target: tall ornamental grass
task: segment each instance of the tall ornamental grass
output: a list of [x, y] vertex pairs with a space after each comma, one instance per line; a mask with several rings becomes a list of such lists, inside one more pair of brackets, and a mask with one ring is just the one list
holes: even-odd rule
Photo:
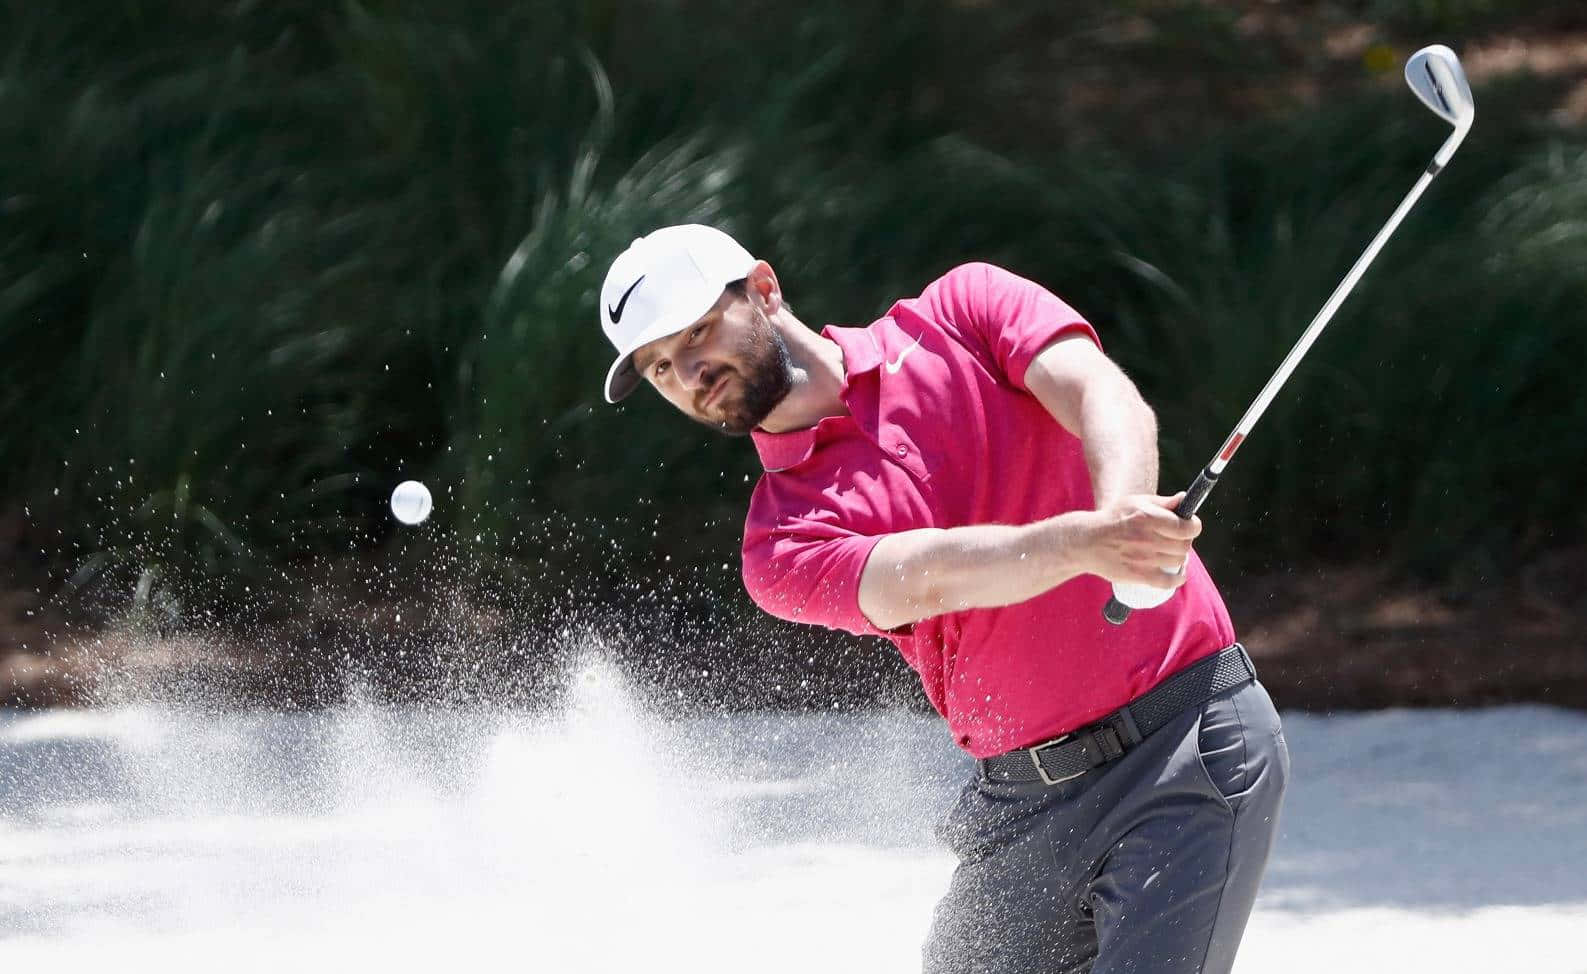
[[[0, 515], [26, 524], [24, 556], [80, 580], [117, 565], [143, 578], [188, 573], [266, 577], [308, 555], [367, 554], [393, 539], [382, 502], [397, 479], [424, 478], [438, 495], [433, 539], [455, 539], [491, 570], [550, 560], [567, 579], [709, 568], [728, 588], [754, 453], [694, 427], [644, 392], [617, 408], [599, 399], [610, 350], [596, 331], [596, 295], [606, 264], [634, 237], [664, 222], [721, 224], [775, 264], [792, 303], [809, 323], [861, 323], [962, 259], [993, 259], [1051, 286], [1091, 318], [1161, 416], [1166, 489], [1187, 480], [1211, 452], [1442, 139], [1444, 131], [1396, 84], [1366, 74], [1319, 106], [1278, 94], [1294, 63], [1240, 47], [1237, 20], [1214, 4], [1141, 5], [1127, 16], [1088, 5], [949, 6], [901, 18], [879, 3], [733, 4], [700, 2], [673, 7], [606, 3], [134, 5], [63, 11], [11, 4], [0, 64], [0, 463], [8, 485]], [[1546, 85], [1478, 85], [1478, 127], [1264, 421], [1208, 507], [1207, 551], [1250, 569], [1328, 558], [1387, 559], [1437, 575], [1482, 576], [1584, 535], [1565, 472], [1584, 467], [1581, 396], [1587, 138], [1533, 122]], [[1222, 122], [1204, 112], [1218, 88], [1252, 84], [1272, 111]], [[1097, 127], [1069, 123], [1104, 95], [1138, 113]]]

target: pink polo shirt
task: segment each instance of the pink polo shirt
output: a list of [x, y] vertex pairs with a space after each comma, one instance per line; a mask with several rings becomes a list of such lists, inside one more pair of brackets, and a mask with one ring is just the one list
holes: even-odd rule
[[821, 333], [843, 349], [847, 414], [823, 419], [814, 428], [783, 434], [753, 433], [765, 471], [754, 491], [745, 526], [742, 575], [753, 601], [777, 617], [888, 638], [920, 676], [927, 695], [965, 751], [982, 758], [1037, 743], [1101, 718], [1184, 666], [1236, 640], [1226, 609], [1200, 559], [1191, 555], [1188, 582], [1162, 607], [1135, 612], [1125, 626], [1110, 626], [1101, 615], [1111, 587], [1099, 577], [1085, 574], [1018, 605], [947, 613], [889, 633], [873, 627], [858, 607], [859, 580], [876, 541], [896, 531], [980, 524], [1022, 524], [1095, 505], [1080, 441], [1058, 424], [1024, 385], [1025, 370], [1038, 353], [1060, 336], [1077, 332], [1097, 342], [1093, 328], [1065, 303], [1038, 285], [989, 264], [969, 264], [956, 268], [866, 328], [828, 327]]

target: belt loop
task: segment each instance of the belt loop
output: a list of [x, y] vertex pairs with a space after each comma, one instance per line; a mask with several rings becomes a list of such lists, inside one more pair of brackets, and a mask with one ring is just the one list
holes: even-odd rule
[[1258, 679], [1254, 662], [1251, 658], [1247, 650], [1242, 643], [1236, 642], [1232, 647], [1237, 649], [1242, 662], [1252, 680]]
[[1133, 711], [1129, 705], [1125, 705], [1116, 712], [1127, 747], [1133, 747], [1141, 743], [1144, 738], [1139, 729], [1134, 717]]
[[1108, 721], [1096, 725], [1090, 735], [1097, 748], [1099, 760], [1092, 760], [1093, 767], [1116, 760], [1124, 755], [1130, 746], [1118, 729]]

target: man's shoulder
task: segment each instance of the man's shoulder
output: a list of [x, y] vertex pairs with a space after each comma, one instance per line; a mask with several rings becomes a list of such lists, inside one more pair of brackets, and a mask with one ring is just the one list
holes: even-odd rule
[[970, 261], [953, 266], [925, 286], [918, 297], [910, 303], [917, 308], [927, 308], [947, 314], [957, 311], [963, 312], [995, 306], [1008, 299], [1017, 299], [1041, 288], [1033, 282], [1000, 265], [984, 261]]
[[970, 261], [953, 266], [926, 285], [922, 292], [922, 297], [932, 291], [947, 288], [968, 288], [985, 287], [999, 276], [1009, 274], [1006, 269], [985, 261]]
[[880, 315], [867, 323], [830, 324], [824, 329], [850, 333], [871, 333], [895, 323], [901, 312], [912, 312], [936, 319], [939, 312], [1002, 286], [1011, 281], [1018, 282], [1023, 280], [1001, 266], [984, 261], [969, 261], [951, 267], [923, 286], [918, 294], [900, 296]]

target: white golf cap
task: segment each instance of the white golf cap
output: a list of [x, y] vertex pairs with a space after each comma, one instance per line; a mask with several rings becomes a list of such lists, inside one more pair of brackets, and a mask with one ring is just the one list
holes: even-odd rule
[[632, 352], [649, 342], [680, 332], [714, 308], [726, 285], [746, 277], [756, 261], [750, 253], [724, 232], [708, 226], [693, 224], [664, 227], [634, 241], [611, 265], [600, 293], [601, 328], [619, 353], [606, 378], [605, 398], [613, 404], [631, 393], [642, 379], [632, 363]]

